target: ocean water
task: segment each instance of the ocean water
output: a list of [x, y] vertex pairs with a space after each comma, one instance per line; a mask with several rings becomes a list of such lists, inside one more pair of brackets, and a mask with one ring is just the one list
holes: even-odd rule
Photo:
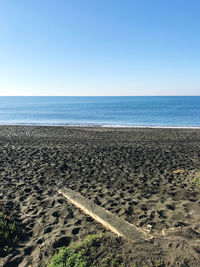
[[0, 124], [13, 125], [62, 125], [95, 126], [127, 126], [158, 127], [200, 127], [200, 96], [162, 96], [157, 97], [153, 96], [137, 97], [131, 96], [133, 97], [0, 97]]

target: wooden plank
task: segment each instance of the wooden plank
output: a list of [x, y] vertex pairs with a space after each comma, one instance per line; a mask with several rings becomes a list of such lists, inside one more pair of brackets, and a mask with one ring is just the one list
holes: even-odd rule
[[73, 204], [78, 208], [82, 210], [85, 214], [89, 215], [95, 220], [119, 236], [120, 236], [133, 241], [140, 241], [149, 240], [153, 237], [143, 230], [133, 225], [121, 218], [115, 215], [101, 207], [95, 204], [91, 201], [82, 196], [78, 193], [72, 190], [68, 189], [64, 189], [57, 191], [64, 196], [69, 202]]

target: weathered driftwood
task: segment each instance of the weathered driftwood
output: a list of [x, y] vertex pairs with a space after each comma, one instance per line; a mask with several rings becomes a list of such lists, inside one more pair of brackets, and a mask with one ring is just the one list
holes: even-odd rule
[[95, 204], [91, 201], [82, 196], [78, 193], [72, 190], [68, 189], [60, 189], [59, 192], [61, 194], [70, 202], [80, 209], [86, 214], [89, 215], [95, 220], [100, 223], [108, 229], [119, 236], [135, 241], [140, 241], [149, 240], [153, 237], [143, 230], [133, 225], [121, 218], [115, 215], [101, 207]]

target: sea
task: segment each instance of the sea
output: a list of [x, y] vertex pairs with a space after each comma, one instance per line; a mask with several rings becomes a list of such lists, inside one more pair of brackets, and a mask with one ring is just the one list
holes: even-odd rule
[[0, 125], [48, 125], [57, 126], [61, 125], [72, 126], [89, 126], [112, 127], [200, 127], [200, 96], [145, 96], [91, 97], [70, 97], [66, 96], [62, 97], [51, 96], [47, 97], [25, 96], [12, 96], [7, 97], [0, 97]]

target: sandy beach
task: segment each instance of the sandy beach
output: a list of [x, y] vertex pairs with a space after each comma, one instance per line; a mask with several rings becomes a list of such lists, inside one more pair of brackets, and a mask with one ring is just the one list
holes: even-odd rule
[[[126, 266], [155, 266], [155, 262], [162, 262], [162, 266], [200, 266], [200, 187], [193, 182], [199, 174], [200, 168], [200, 129], [109, 128], [104, 128], [24, 126], [0, 126], [0, 204], [8, 207], [15, 212], [16, 219], [22, 227], [21, 241], [16, 249], [15, 253], [0, 258], [0, 266], [48, 266], [50, 260], [59, 247], [82, 241], [90, 234], [104, 233], [107, 244], [113, 253], [117, 252], [126, 262]], [[129, 222], [151, 233], [155, 237], [149, 242], [132, 243], [116, 236], [72, 205], [62, 196], [58, 194], [58, 189], [63, 187], [70, 188], [97, 204]]]

